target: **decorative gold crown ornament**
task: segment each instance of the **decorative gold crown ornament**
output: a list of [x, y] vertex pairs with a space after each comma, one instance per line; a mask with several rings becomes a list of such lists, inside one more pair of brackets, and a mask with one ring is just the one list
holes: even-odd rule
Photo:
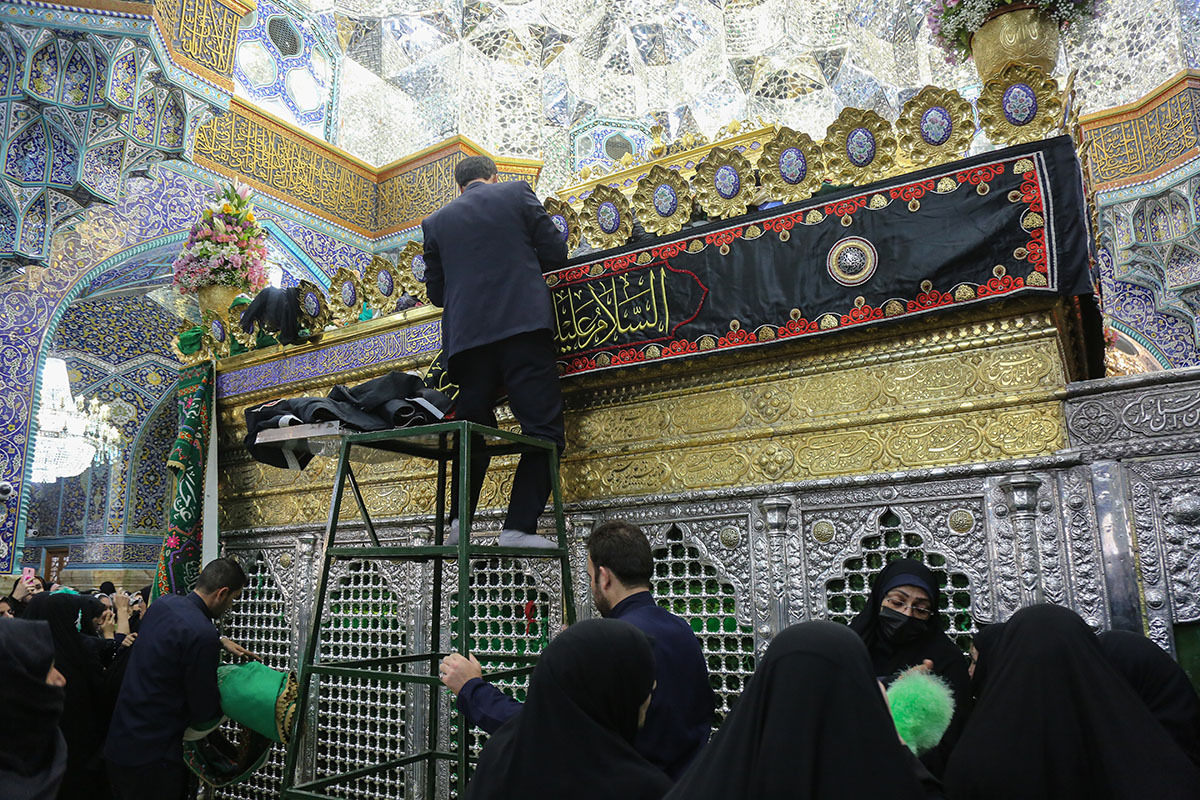
[[697, 165], [694, 186], [700, 205], [709, 216], [715, 218], [728, 218], [744, 214], [755, 196], [754, 174], [748, 160], [738, 151], [717, 146], [711, 149], [704, 160]]
[[402, 290], [397, 276], [398, 268], [382, 256], [375, 255], [364, 272], [362, 284], [368, 304], [380, 315], [386, 315], [395, 312]]
[[875, 112], [846, 107], [827, 129], [823, 146], [828, 176], [834, 183], [861, 185], [885, 178], [893, 171], [897, 142], [890, 123]]
[[628, 200], [618, 189], [605, 185], [598, 185], [584, 202], [581, 224], [584, 234], [591, 245], [599, 249], [607, 249], [621, 246], [632, 236], [633, 216]]
[[397, 301], [404, 293], [424, 304], [430, 303], [424, 281], [425, 277], [425, 267], [423, 243], [414, 240], [408, 242], [399, 254], [395, 277], [397, 282]]
[[208, 308], [202, 311], [202, 340], [201, 351], [206, 353], [206, 360], [216, 358], [223, 358], [229, 355], [231, 333], [228, 309], [223, 312]]
[[800, 133], [786, 127], [781, 127], [774, 137], [764, 147], [757, 163], [762, 184], [771, 199], [789, 202], [805, 200], [820, 188], [824, 171], [824, 160], [821, 145], [813, 141], [808, 134]]
[[1056, 81], [1038, 67], [1010, 62], [995, 79], [986, 82], [978, 101], [981, 123], [991, 142], [1000, 145], [1014, 145], [1043, 139], [1059, 125], [1062, 114], [1062, 102]]
[[633, 198], [633, 205], [638, 220], [647, 232], [660, 235], [677, 232], [690, 220], [692, 208], [692, 194], [688, 183], [678, 171], [656, 164], [645, 177], [639, 180]]
[[364, 300], [364, 293], [360, 278], [351, 270], [343, 266], [335, 272], [331, 282], [330, 293], [330, 306], [333, 319], [340, 325], [347, 325], [357, 321], [361, 313]]
[[300, 280], [298, 284], [299, 327], [306, 330], [315, 337], [319, 337], [329, 323], [330, 317], [330, 310], [329, 303], [323, 290], [318, 285], [306, 280]]
[[544, 206], [556, 228], [565, 235], [568, 254], [574, 251], [579, 245], [582, 235], [579, 216], [575, 210], [567, 203], [553, 197], [548, 197], [544, 202]]
[[972, 106], [956, 91], [930, 86], [926, 86], [905, 103], [895, 126], [901, 153], [916, 167], [929, 166], [944, 163], [961, 157], [970, 146], [975, 134], [975, 129]]

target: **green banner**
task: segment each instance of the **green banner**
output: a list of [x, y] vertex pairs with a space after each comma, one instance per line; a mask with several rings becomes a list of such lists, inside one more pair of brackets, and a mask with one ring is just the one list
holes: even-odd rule
[[202, 565], [201, 545], [206, 453], [210, 429], [210, 412], [213, 394], [213, 366], [210, 361], [181, 370], [178, 390], [179, 422], [177, 438], [166, 465], [172, 477], [171, 501], [167, 513], [167, 527], [158, 563], [152, 598], [168, 593], [185, 594], [193, 589]]

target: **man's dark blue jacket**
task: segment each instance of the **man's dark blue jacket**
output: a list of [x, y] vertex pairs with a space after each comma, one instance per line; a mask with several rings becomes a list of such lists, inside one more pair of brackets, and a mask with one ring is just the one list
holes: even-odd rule
[[525, 180], [493, 184], [480, 182], [468, 185], [461, 195], [423, 221], [425, 276], [426, 287], [431, 303], [444, 308], [442, 319], [443, 351], [447, 359], [463, 351], [535, 330], [555, 331], [554, 315], [543, 272], [564, 267], [568, 255], [565, 240]]
[[[613, 608], [608, 617], [631, 623], [650, 637], [655, 657], [655, 675], [657, 683], [644, 725], [635, 742], [635, 747], [647, 760], [663, 769], [672, 780], [677, 780], [708, 740], [714, 720], [715, 696], [710, 684], [706, 662], [698, 640], [687, 622], [656, 605], [650, 591], [643, 591], [630, 596]], [[472, 679], [463, 686], [458, 695], [458, 708], [467, 721], [491, 733], [521, 710], [521, 704], [494, 686], [479, 679]]]
[[153, 602], [140, 623], [138, 639], [131, 653], [109, 730], [105, 750], [106, 760], [126, 767], [180, 761], [182, 757], [182, 737], [186, 728], [218, 720], [222, 713], [217, 678], [221, 647], [219, 634], [202, 599], [194, 592], [187, 595], [162, 595]]

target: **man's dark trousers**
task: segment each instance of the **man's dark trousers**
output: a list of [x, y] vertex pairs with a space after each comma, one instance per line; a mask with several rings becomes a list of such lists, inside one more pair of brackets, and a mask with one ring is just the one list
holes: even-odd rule
[[128, 767], [111, 763], [107, 764], [109, 778], [116, 800], [184, 800], [188, 787], [188, 773], [183, 760]]
[[[556, 365], [557, 347], [549, 330], [535, 330], [463, 351], [450, 359], [450, 374], [460, 388], [454, 417], [494, 427], [496, 423], [494, 407], [497, 399], [506, 392], [511, 410], [525, 435], [554, 442], [560, 454], [565, 446], [562, 394]], [[522, 454], [516, 471], [504, 530], [537, 533], [537, 521], [546, 504], [552, 488], [547, 454]], [[473, 455], [483, 452], [481, 439], [477, 438], [472, 443], [470, 513], [474, 515], [490, 457]], [[457, 496], [458, 480], [455, 476], [451, 491], [451, 516], [457, 516]]]

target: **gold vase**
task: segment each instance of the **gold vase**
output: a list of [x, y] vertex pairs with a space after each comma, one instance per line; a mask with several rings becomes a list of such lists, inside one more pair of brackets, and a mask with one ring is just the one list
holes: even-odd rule
[[1055, 20], [1036, 8], [1014, 4], [997, 10], [988, 19], [973, 35], [970, 41], [971, 52], [979, 77], [983, 83], [996, 76], [1011, 62], [1040, 67], [1048, 77], [1053, 73], [1057, 61], [1059, 46], [1059, 27]]
[[198, 301], [202, 313], [206, 310], [211, 310], [220, 315], [224, 315], [229, 308], [232, 302], [241, 292], [241, 288], [225, 285], [210, 285], [197, 288]]

